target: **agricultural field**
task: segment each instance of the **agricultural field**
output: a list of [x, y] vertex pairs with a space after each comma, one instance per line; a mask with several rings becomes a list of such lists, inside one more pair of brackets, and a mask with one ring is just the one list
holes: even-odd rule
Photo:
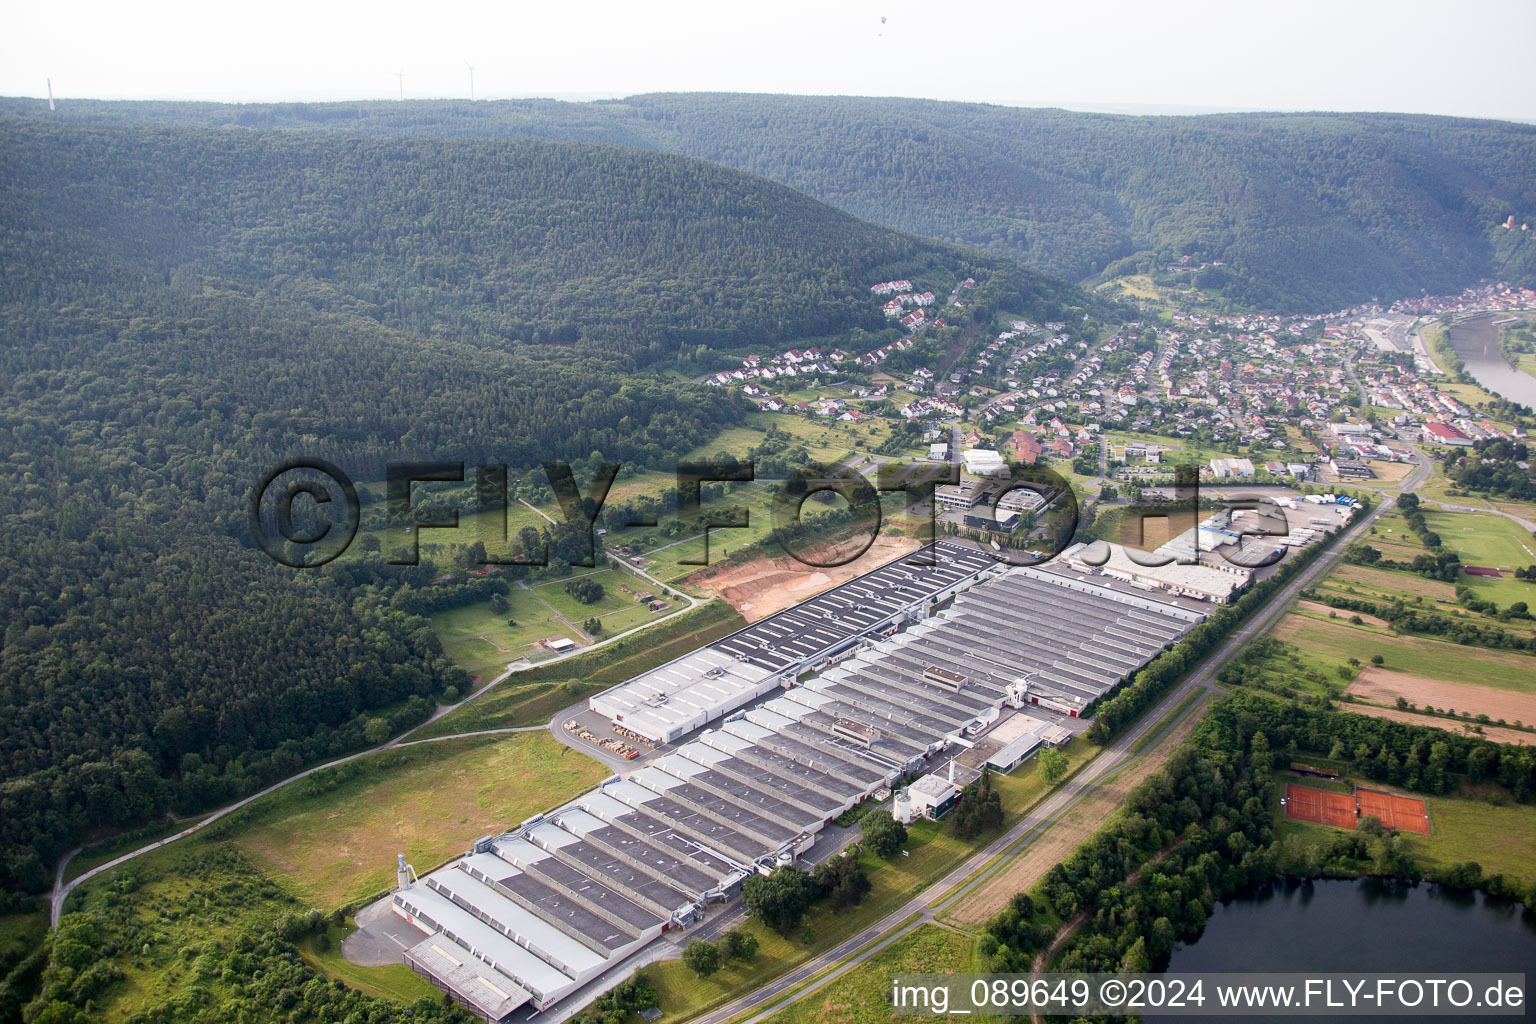
[[[1381, 601], [1401, 600], [1408, 604], [1430, 605], [1455, 601], [1454, 585], [1428, 579], [1417, 574], [1360, 565], [1340, 564], [1314, 588], [1322, 592]], [[1460, 611], [1453, 608], [1438, 609], [1450, 614]]]
[[1428, 679], [1414, 674], [1369, 667], [1363, 669], [1345, 690], [1353, 699], [1379, 705], [1398, 707], [1399, 698], [1412, 708], [1432, 708], [1448, 713], [1456, 712], [1487, 716], [1497, 722], [1536, 723], [1536, 692], [1525, 693], [1468, 683], [1450, 683]]
[[1494, 724], [1484, 724], [1470, 717], [1470, 712], [1457, 708], [1455, 716], [1426, 713], [1373, 704], [1355, 702], [1348, 705], [1348, 711], [1369, 717], [1380, 718], [1412, 725], [1436, 727], [1449, 732], [1477, 735], [1495, 742], [1536, 747], [1536, 735], [1529, 730]]
[[1336, 620], [1306, 612], [1292, 612], [1275, 627], [1270, 636], [1299, 647], [1305, 659], [1314, 659], [1332, 668], [1353, 657], [1365, 662], [1378, 654], [1384, 659], [1383, 668], [1449, 683], [1475, 683], [1499, 689], [1522, 693], [1536, 692], [1536, 658], [1529, 654], [1489, 650], [1423, 637], [1393, 634], [1382, 628], [1367, 624], [1351, 625], [1345, 612]]

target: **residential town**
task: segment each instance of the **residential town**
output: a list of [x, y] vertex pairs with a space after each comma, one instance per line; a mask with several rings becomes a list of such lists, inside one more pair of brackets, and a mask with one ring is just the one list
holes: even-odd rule
[[[927, 319], [936, 294], [907, 279], [872, 284], [871, 294], [884, 313], [911, 330], [864, 353], [814, 347], [745, 356], [738, 367], [701, 378], [715, 386], [734, 387], [765, 412], [850, 423], [881, 423], [891, 435], [874, 454], [890, 459], [962, 463], [970, 474], [975, 459], [1054, 465], [1094, 500], [1122, 500], [1123, 491], [1171, 480], [1175, 464], [1199, 463], [1202, 477], [1212, 481], [1337, 482], [1400, 478], [1411, 457], [1408, 445], [1469, 446], [1481, 438], [1521, 438], [1525, 432], [1466, 404], [1419, 334], [1444, 314], [1536, 307], [1536, 293], [1496, 283], [1454, 295], [1307, 315], [1223, 314], [1142, 304], [1142, 318], [1112, 325], [1040, 322], [1000, 313], [989, 335], [975, 331], [944, 347], [922, 335], [924, 330], [947, 325], [943, 315]], [[954, 285], [947, 305], [961, 310], [975, 279]]]

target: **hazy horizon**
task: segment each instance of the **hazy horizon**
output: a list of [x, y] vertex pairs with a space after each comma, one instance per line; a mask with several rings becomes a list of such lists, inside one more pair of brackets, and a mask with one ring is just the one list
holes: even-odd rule
[[1238, 6], [1203, 0], [1159, 8], [1117, 0], [1068, 10], [1038, 4], [985, 2], [947, 13], [907, 0], [857, 9], [798, 1], [767, 9], [702, 6], [641, 7], [604, 1], [555, 9], [460, 6], [423, 8], [396, 0], [370, 5], [308, 6], [281, 0], [258, 9], [216, 8], [175, 0], [146, 12], [89, 0], [62, 17], [44, 7], [13, 5], [0, 15], [0, 94], [46, 99], [48, 79], [58, 99], [290, 102], [469, 98], [472, 64], [476, 98], [594, 100], [654, 92], [732, 92], [917, 98], [1118, 113], [1168, 114], [1323, 111], [1416, 113], [1523, 121], [1536, 121], [1536, 85], [1507, 41], [1536, 36], [1536, 5], [1522, 0], [1470, 0], [1451, 13], [1427, 0], [1336, 5], [1318, 1]]
[[[1413, 116], [1442, 116], [1536, 125], [1536, 117], [1488, 117], [1403, 110], [1360, 110], [1317, 108], [1231, 107], [1175, 104], [1095, 103], [1068, 100], [1010, 101], [937, 99], [925, 96], [840, 94], [776, 92], [751, 92], [742, 90], [667, 90], [679, 94], [787, 95], [804, 97], [912, 100], [984, 104], [1008, 108], [1030, 110], [1058, 109], [1072, 112], [1151, 117], [1191, 117], [1230, 114], [1397, 114]], [[238, 105], [357, 103], [393, 103], [401, 100], [362, 93], [348, 96], [287, 96], [276, 98], [230, 99], [190, 95], [90, 96], [54, 97], [60, 106], [72, 101], [119, 103], [163, 102]], [[490, 103], [545, 100], [568, 103], [596, 103], [623, 100], [648, 94], [634, 92], [619, 94], [545, 94], [476, 96], [476, 102]], [[405, 102], [465, 101], [468, 97], [448, 95], [436, 96], [405, 96]], [[11, 100], [31, 99], [46, 105], [47, 92], [40, 96], [20, 95], [0, 97]]]

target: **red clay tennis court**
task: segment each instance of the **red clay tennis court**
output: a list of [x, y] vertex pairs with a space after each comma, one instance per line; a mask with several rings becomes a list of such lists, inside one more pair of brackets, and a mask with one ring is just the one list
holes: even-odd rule
[[1426, 805], [1423, 800], [1403, 797], [1388, 793], [1357, 788], [1356, 795], [1361, 816], [1374, 815], [1388, 828], [1425, 834], [1430, 832]]
[[1288, 817], [1338, 827], [1352, 829], [1356, 827], [1356, 801], [1352, 795], [1287, 784], [1286, 793], [1286, 813]]

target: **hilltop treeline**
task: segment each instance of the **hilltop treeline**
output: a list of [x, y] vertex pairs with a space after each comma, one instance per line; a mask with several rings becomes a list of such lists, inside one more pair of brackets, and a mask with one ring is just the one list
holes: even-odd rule
[[[1, 167], [11, 193], [14, 253], [39, 265], [0, 294], [22, 300], [67, 301], [110, 284], [137, 288], [145, 272], [197, 288], [209, 277], [307, 306], [430, 336], [494, 346], [588, 343], [606, 354], [626, 353], [644, 362], [684, 346], [774, 345], [860, 327], [881, 332], [887, 325], [868, 289], [873, 281], [933, 273], [952, 283], [989, 265], [986, 259], [860, 221], [783, 186], [702, 161], [630, 149], [542, 142], [334, 137], [289, 133], [86, 126], [0, 119]], [[1034, 277], [1039, 294], [1065, 299], [1071, 291]], [[83, 265], [93, 272], [85, 280], [70, 271]]]
[[[65, 101], [54, 118], [420, 137], [517, 137], [604, 142], [693, 155], [773, 178], [856, 215], [929, 236], [977, 245], [1076, 280], [1096, 272], [1151, 269], [1189, 255], [1186, 280], [1205, 262], [1198, 283], [1244, 302], [1279, 308], [1328, 309], [1371, 299], [1452, 291], [1490, 276], [1536, 285], [1536, 243], [1527, 232], [1503, 230], [1503, 220], [1536, 221], [1536, 127], [1503, 122], [1392, 114], [1256, 114], [1185, 117], [1122, 116], [918, 100], [725, 94], [656, 94], [598, 103], [518, 101], [226, 105]], [[45, 117], [45, 103], [8, 100], [9, 109]]]

